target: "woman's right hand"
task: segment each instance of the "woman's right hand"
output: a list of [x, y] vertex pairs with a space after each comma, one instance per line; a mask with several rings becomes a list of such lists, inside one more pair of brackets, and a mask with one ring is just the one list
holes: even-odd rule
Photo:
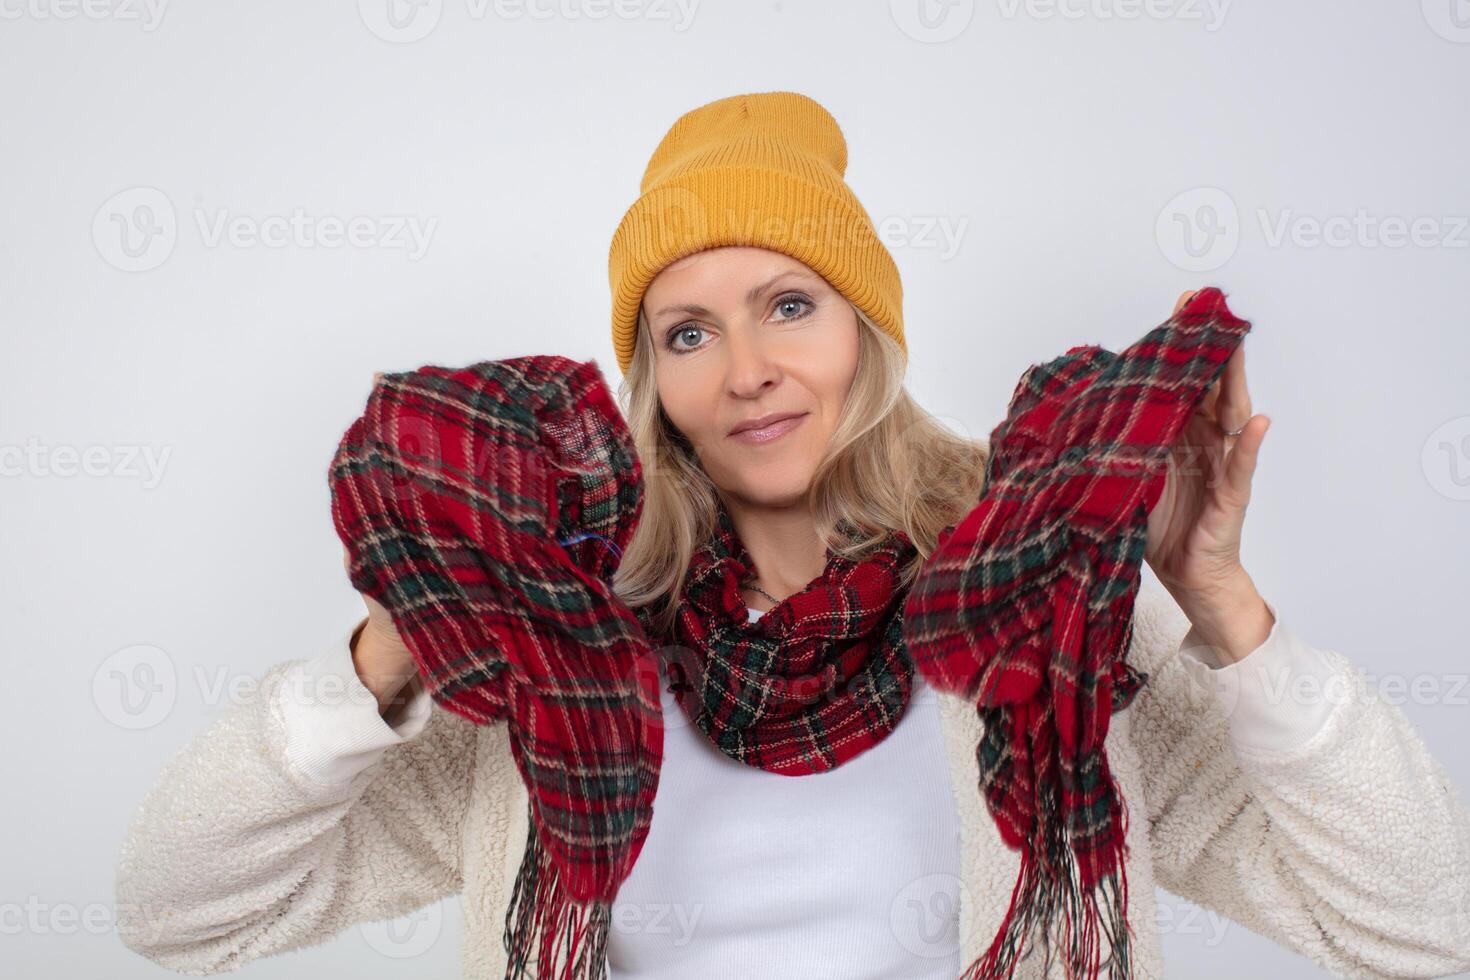
[[[378, 702], [380, 715], [386, 715], [397, 704], [408, 699], [421, 685], [417, 665], [386, 608], [370, 596], [360, 593], [369, 613], [365, 622], [358, 627], [351, 649], [354, 666], [362, 683], [372, 692]], [[344, 546], [343, 553], [344, 567], [350, 571], [350, 555]]]

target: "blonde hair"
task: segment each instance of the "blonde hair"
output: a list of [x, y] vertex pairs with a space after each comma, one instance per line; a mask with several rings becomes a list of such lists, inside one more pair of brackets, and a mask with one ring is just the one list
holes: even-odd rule
[[[904, 386], [905, 354], [892, 338], [853, 304], [859, 323], [859, 357], [856, 373], [833, 434], [813, 475], [807, 497], [820, 540], [840, 555], [858, 560], [895, 528], [904, 531], [919, 553], [903, 571], [902, 584], [907, 587], [935, 546], [939, 532], [965, 515], [980, 500], [989, 453], [989, 441], [973, 440], [951, 431], [915, 402]], [[691, 557], [715, 528], [718, 493], [688, 442], [664, 414], [654, 379], [654, 343], [644, 310], [639, 307], [638, 336], [630, 365], [617, 392], [644, 471], [643, 506], [635, 533], [623, 555], [613, 586], [615, 593], [632, 608], [664, 603], [652, 612], [658, 628], [668, 630]], [[853, 538], [837, 530], [844, 519], [860, 533]]]

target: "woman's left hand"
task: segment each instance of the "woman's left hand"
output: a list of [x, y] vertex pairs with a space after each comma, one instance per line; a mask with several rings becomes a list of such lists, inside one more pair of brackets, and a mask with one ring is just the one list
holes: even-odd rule
[[[1259, 450], [1271, 420], [1266, 415], [1252, 415], [1242, 343], [1233, 353], [1172, 448], [1164, 490], [1149, 514], [1145, 560], [1207, 640], [1237, 659], [1259, 644], [1248, 641], [1258, 634], [1264, 605], [1240, 562], [1241, 534]], [[1253, 610], [1256, 622], [1241, 624], [1238, 613]], [[1194, 292], [1185, 292], [1173, 309], [1177, 314]], [[1265, 611], [1266, 633], [1272, 620]], [[1238, 436], [1227, 433], [1244, 427]]]

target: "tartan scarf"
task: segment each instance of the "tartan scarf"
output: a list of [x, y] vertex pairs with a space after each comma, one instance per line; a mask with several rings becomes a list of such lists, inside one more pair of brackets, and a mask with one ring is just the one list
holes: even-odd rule
[[985, 729], [977, 751], [981, 790], [1003, 841], [1023, 857], [1008, 913], [988, 951], [962, 975], [964, 979], [1010, 976], [1034, 925], [1046, 942], [1046, 970], [1050, 970], [1052, 922], [1063, 921], [1062, 953], [1068, 976], [1097, 977], [1101, 928], [1110, 946], [1109, 978], [1132, 976], [1125, 867], [1127, 816], [1103, 751], [1111, 714], [1126, 707], [1148, 677], [1126, 663], [1151, 511], [1163, 491], [1171, 449], [1251, 325], [1230, 313], [1220, 289], [1201, 289], [1172, 317], [1119, 354], [1086, 344], [1024, 372], [1013, 394], [1007, 416], [993, 432], [982, 499], [959, 523], [944, 529], [906, 601], [906, 639], [927, 681], [976, 705]]
[[[756, 568], [738, 535], [723, 502], [717, 498], [715, 529], [692, 558], [667, 642], [661, 649], [680, 710], [722, 753], [744, 764], [783, 775], [804, 775], [833, 769], [882, 740], [895, 727], [908, 702], [915, 668], [903, 645], [901, 573], [917, 552], [907, 535], [894, 529], [860, 559], [847, 558], [828, 547], [824, 572], [752, 623], [739, 587]], [[643, 606], [643, 620], [649, 636], [656, 633]], [[855, 537], [856, 529], [844, 524], [840, 529]]]
[[963, 980], [1012, 976], [1023, 946], [1038, 931], [1051, 961], [1053, 924], [1059, 920], [1068, 975], [1097, 977], [1100, 928], [1110, 942], [1112, 980], [1131, 976], [1123, 858], [1127, 816], [1102, 752], [1111, 712], [1124, 709], [1147, 678], [1125, 664], [1149, 511], [1162, 492], [1169, 449], [1250, 325], [1230, 315], [1218, 290], [1206, 289], [1120, 356], [1086, 345], [1024, 373], [1004, 421], [993, 432], [982, 499], [962, 520], [945, 528], [910, 590], [897, 584], [914, 545], [897, 530], [857, 561], [830, 551], [822, 575], [751, 623], [738, 587], [753, 565], [721, 504], [711, 534], [689, 563], [671, 635], [654, 637], [647, 608], [632, 612], [610, 586], [641, 512], [643, 472], [629, 433], [595, 363], [543, 355], [383, 375], [340, 442], [328, 473], [334, 525], [348, 550], [351, 584], [388, 608], [435, 701], [478, 724], [507, 723], [511, 753], [528, 794], [528, 841], [506, 916], [507, 978], [604, 977], [612, 901], [647, 838], [663, 747], [659, 665], [673, 677], [681, 710], [726, 756], [794, 776], [833, 768], [882, 740], [904, 714], [916, 668], [936, 687], [963, 695], [985, 722], [977, 752], [981, 791], [1004, 842], [1023, 855], [1007, 918], [987, 951], [962, 973]]

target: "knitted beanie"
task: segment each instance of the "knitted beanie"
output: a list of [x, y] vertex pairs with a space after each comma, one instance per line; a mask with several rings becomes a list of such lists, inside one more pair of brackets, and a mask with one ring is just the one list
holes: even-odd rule
[[613, 344], [619, 367], [626, 372], [635, 349], [639, 308], [646, 288], [664, 267], [689, 254], [723, 246], [757, 246], [788, 255], [813, 269], [906, 349], [902, 321], [902, 287], [896, 264], [861, 204], [844, 181], [847, 159], [846, 141], [836, 121], [825, 108], [808, 96], [785, 91], [736, 95], [712, 102], [681, 115], [658, 145], [645, 171], [637, 201], [627, 210], [613, 237], [609, 257]]

